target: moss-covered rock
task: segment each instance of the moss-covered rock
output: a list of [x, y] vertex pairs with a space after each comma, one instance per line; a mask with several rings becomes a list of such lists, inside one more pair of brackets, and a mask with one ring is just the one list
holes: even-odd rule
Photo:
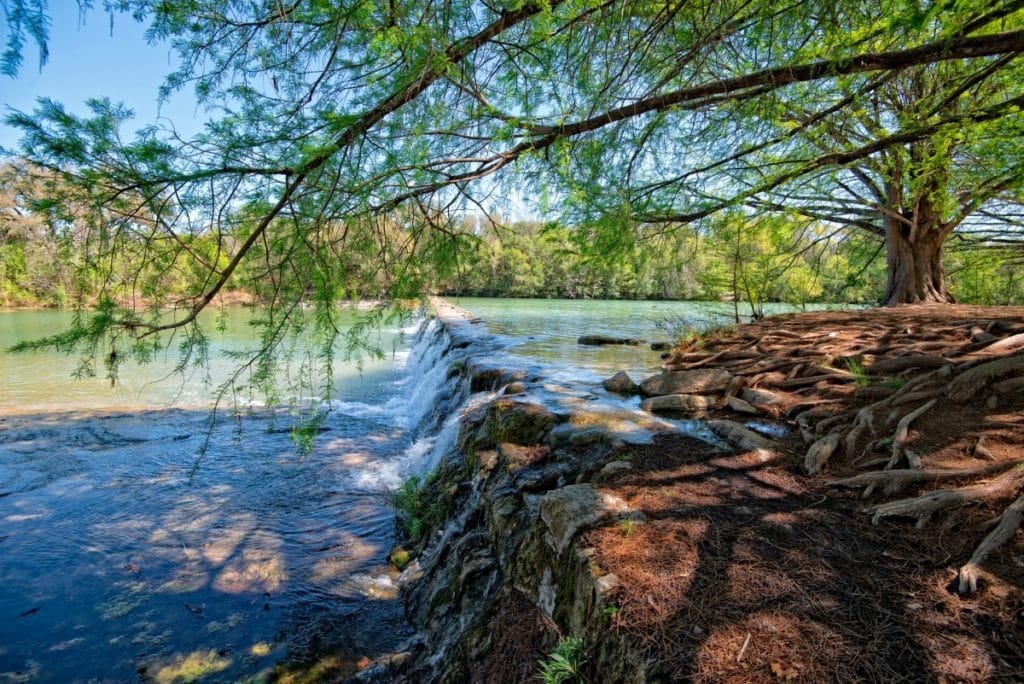
[[493, 402], [488, 406], [483, 426], [483, 431], [487, 438], [494, 444], [508, 443], [524, 445], [533, 445], [542, 443], [552, 428], [564, 419], [541, 405], [508, 398], [502, 398]]

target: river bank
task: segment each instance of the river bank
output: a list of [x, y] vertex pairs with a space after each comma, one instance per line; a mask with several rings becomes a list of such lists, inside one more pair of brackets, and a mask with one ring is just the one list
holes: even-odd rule
[[[692, 397], [668, 403], [691, 411], [694, 421], [664, 420], [622, 404], [612, 411], [602, 395], [504, 369], [468, 366], [458, 369], [466, 390], [488, 388], [495, 396], [463, 415], [456, 447], [440, 463], [404, 516], [420, 517], [421, 539], [400, 550], [413, 558], [400, 579], [409, 613], [426, 640], [410, 678], [446, 681], [527, 681], [557, 643], [574, 645], [582, 673], [593, 681], [762, 681], [880, 680], [1013, 681], [1024, 673], [1021, 620], [1022, 546], [1014, 526], [1022, 432], [1018, 341], [1024, 310], [959, 307], [784, 315], [699, 340], [667, 360], [661, 381], [645, 384], [648, 395]], [[727, 374], [713, 388], [654, 390], [676, 371]], [[928, 521], [930, 509], [936, 518], [929, 527], [911, 528], [905, 517]], [[849, 488], [874, 484], [868, 502]], [[459, 323], [448, 326], [457, 344], [465, 336]]]

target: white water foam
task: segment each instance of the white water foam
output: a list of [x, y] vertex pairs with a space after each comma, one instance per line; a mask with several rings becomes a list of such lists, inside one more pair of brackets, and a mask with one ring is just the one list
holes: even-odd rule
[[401, 456], [367, 462], [352, 472], [353, 485], [359, 489], [375, 491], [396, 489], [409, 476], [422, 477], [435, 468], [445, 454], [453, 448], [457, 439], [462, 414], [466, 409], [491, 398], [493, 393], [479, 393], [450, 413], [440, 426], [429, 420], [444, 395], [457, 391], [457, 377], [448, 373], [455, 362], [465, 362], [465, 353], [451, 347], [449, 336], [439, 321], [430, 319], [421, 322], [414, 335], [412, 346], [407, 358], [405, 376], [397, 385], [396, 394], [381, 404], [337, 401], [331, 402], [330, 409], [348, 415], [379, 420], [409, 431], [413, 441]]

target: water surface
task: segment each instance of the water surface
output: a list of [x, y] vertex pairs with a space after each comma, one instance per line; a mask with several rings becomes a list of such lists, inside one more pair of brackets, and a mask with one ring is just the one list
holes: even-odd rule
[[[234, 366], [221, 352], [242, 349], [254, 341], [248, 310], [232, 311], [225, 332], [212, 332], [212, 369], [163, 380], [176, 361], [174, 353], [147, 367], [125, 365], [117, 388], [103, 378], [69, 379], [77, 359], [52, 352], [13, 355], [0, 351], [0, 663], [0, 681], [161, 681], [266, 679], [282, 661], [302, 670], [326, 665], [342, 675], [361, 661], [394, 649], [409, 633], [385, 558], [396, 537], [387, 489], [371, 476], [383, 465], [401, 459], [415, 443], [407, 364], [410, 340], [397, 329], [383, 330], [380, 341], [397, 352], [359, 367], [339, 360], [335, 367], [336, 409], [329, 414], [310, 454], [299, 454], [287, 428], [294, 422], [288, 410], [268, 411], [257, 403], [210, 412], [216, 386]], [[54, 333], [71, 321], [66, 312], [0, 312], [1, 346]]]

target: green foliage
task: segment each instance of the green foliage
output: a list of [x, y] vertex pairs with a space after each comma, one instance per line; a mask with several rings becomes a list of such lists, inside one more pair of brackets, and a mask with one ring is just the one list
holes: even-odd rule
[[[131, 131], [131, 111], [103, 97], [90, 99], [83, 114], [44, 97], [33, 113], [12, 112], [7, 122], [21, 130], [24, 173], [0, 177], [0, 294], [5, 304], [68, 303], [81, 313], [71, 330], [41, 342], [81, 356], [83, 374], [104, 371], [114, 380], [124, 358], [142, 361], [180, 340], [180, 369], [203, 366], [209, 355], [198, 313], [233, 292], [262, 305], [255, 323], [259, 343], [237, 356], [238, 374], [218, 389], [223, 400], [242, 392], [299, 399], [307, 407], [331, 395], [335, 353], [358, 361], [384, 353], [374, 342], [374, 327], [402, 319], [402, 303], [433, 289], [505, 296], [729, 299], [736, 319], [773, 301], [878, 301], [890, 294], [880, 256], [904, 234], [939, 243], [952, 233], [964, 238], [948, 269], [964, 301], [1021, 301], [1019, 214], [1024, 198], [1021, 38], [1024, 10], [1013, 2], [932, 4], [887, 0], [879, 5], [753, 2], [672, 3], [571, 0], [557, 3], [385, 2], [226, 3], [221, 0], [135, 0], [103, 6], [148, 24], [147, 38], [171, 45], [179, 60], [160, 91], [162, 99], [190, 87], [210, 117], [203, 131], [186, 142], [159, 128]], [[13, 74], [29, 42], [45, 48], [48, 32], [45, 2], [8, 0], [10, 30], [2, 67]], [[338, 301], [377, 298], [397, 305], [373, 310], [350, 333], [339, 334]], [[498, 212], [520, 204], [538, 208], [544, 221], [505, 222]], [[309, 447], [309, 431], [301, 428], [296, 441]], [[299, 426], [316, 418], [306, 407]]]
[[857, 387], [868, 387], [871, 382], [867, 372], [860, 360], [855, 358], [848, 358], [846, 361], [847, 368], [853, 375], [854, 382]]
[[884, 382], [882, 386], [889, 389], [898, 390], [907, 384], [907, 380], [902, 378], [893, 378]]
[[546, 684], [571, 684], [587, 682], [583, 672], [583, 668], [587, 661], [585, 650], [585, 645], [582, 639], [575, 637], [564, 637], [546, 659], [540, 662], [537, 677]]
[[405, 533], [411, 542], [415, 543], [420, 541], [428, 530], [447, 519], [448, 509], [443, 499], [433, 486], [436, 480], [436, 474], [432, 473], [424, 483], [418, 476], [409, 476], [392, 495], [392, 504], [402, 522]]

